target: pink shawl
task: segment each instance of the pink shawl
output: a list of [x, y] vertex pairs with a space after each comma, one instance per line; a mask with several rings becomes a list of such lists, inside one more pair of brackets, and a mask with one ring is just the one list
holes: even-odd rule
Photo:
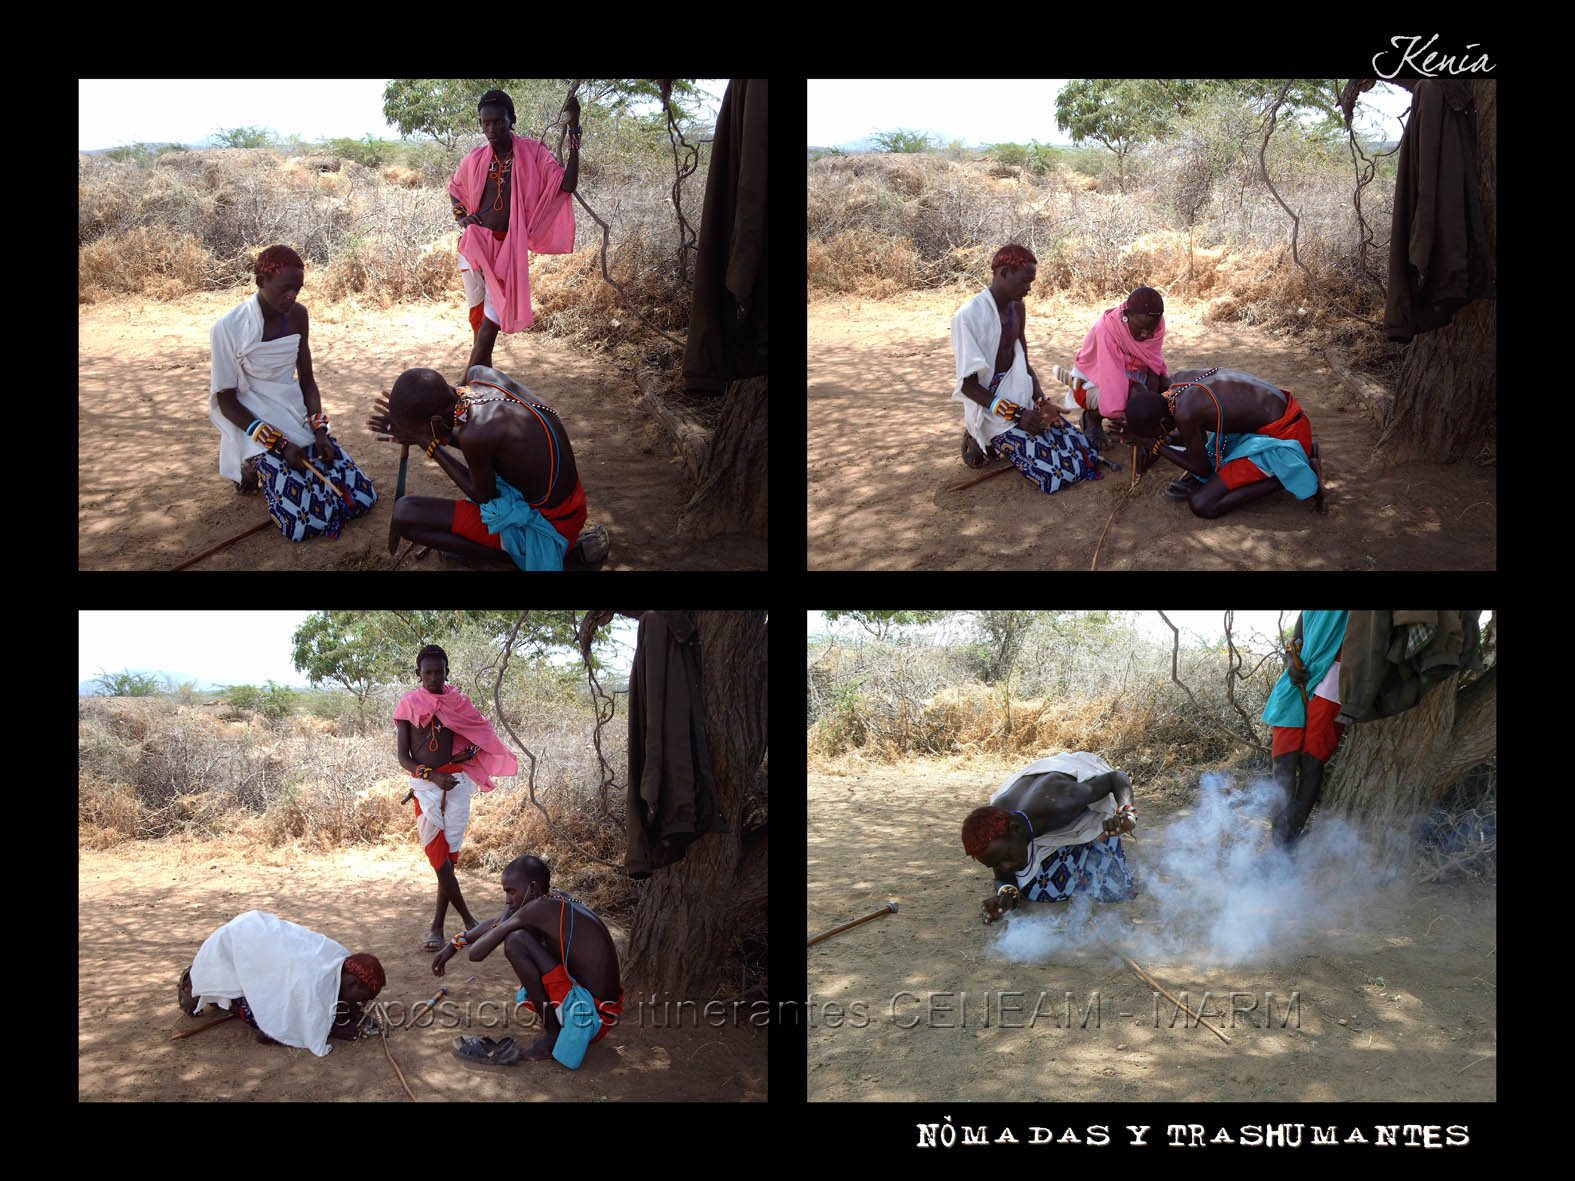
[[1076, 366], [1099, 391], [1099, 411], [1105, 418], [1123, 413], [1128, 399], [1128, 369], [1144, 368], [1161, 375], [1168, 373], [1162, 350], [1166, 324], [1163, 316], [1154, 335], [1142, 343], [1134, 340], [1128, 326], [1121, 318], [1125, 310], [1124, 304], [1106, 311], [1089, 331], [1075, 359]]
[[[572, 253], [574, 245], [575, 226], [572, 195], [560, 189], [565, 172], [542, 142], [515, 135], [508, 195], [510, 212], [509, 231], [501, 242], [485, 226], [469, 225], [461, 233], [459, 253], [485, 276], [504, 332], [518, 332], [532, 325], [528, 263], [528, 253]], [[464, 157], [447, 189], [472, 214], [478, 210], [493, 154], [490, 144], [484, 144]]]
[[487, 719], [476, 709], [467, 696], [450, 686], [446, 686], [441, 696], [431, 694], [422, 687], [407, 693], [400, 701], [394, 713], [395, 721], [405, 721], [424, 729], [435, 714], [439, 722], [481, 749], [479, 754], [464, 764], [464, 770], [484, 792], [494, 790], [491, 775], [512, 776], [518, 773], [518, 763], [515, 755], [497, 736]]

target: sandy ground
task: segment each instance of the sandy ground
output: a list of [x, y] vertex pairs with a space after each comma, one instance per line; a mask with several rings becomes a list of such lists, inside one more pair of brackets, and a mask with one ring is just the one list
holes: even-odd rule
[[[105, 1100], [371, 1100], [409, 1102], [378, 1038], [339, 1043], [321, 1060], [305, 1049], [261, 1045], [238, 1019], [178, 1041], [172, 1035], [197, 1027], [214, 1014], [191, 1020], [176, 1007], [176, 981], [209, 933], [245, 909], [264, 909], [321, 932], [353, 950], [377, 953], [388, 977], [382, 999], [401, 1013], [433, 995], [439, 985], [419, 944], [430, 920], [435, 886], [420, 850], [352, 850], [330, 857], [271, 852], [256, 857], [211, 846], [149, 842], [79, 855], [79, 1099]], [[452, 1055], [449, 1042], [462, 1031], [503, 1037], [495, 1028], [463, 1027], [465, 1006], [489, 1002], [492, 1014], [508, 1008], [518, 981], [501, 953], [475, 964], [456, 956], [442, 981], [452, 989], [434, 1021], [389, 1034], [388, 1047], [418, 1101], [455, 1100], [765, 1100], [767, 1032], [747, 1027], [714, 1028], [693, 1020], [663, 1028], [648, 1014], [642, 1024], [630, 992], [623, 1021], [590, 1051], [578, 1072], [548, 1060], [506, 1068], [471, 1067]], [[477, 915], [501, 911], [501, 892], [493, 879], [460, 870], [461, 886]], [[516, 1039], [535, 1040], [539, 1026], [511, 1027]], [[612, 928], [621, 952], [626, 934]]]
[[[961, 296], [937, 291], [883, 301], [819, 300], [808, 306], [808, 566], [812, 569], [1089, 569], [1112, 509], [1131, 481], [1130, 448], [1118, 443], [1105, 453], [1123, 468], [1047, 497], [1022, 476], [1010, 473], [954, 493], [946, 490], [980, 474], [961, 463], [962, 407], [949, 399], [954, 379], [949, 327]], [[1342, 392], [1335, 374], [1301, 347], [1239, 323], [1203, 324], [1196, 305], [1177, 300], [1167, 308], [1166, 356], [1173, 369], [1228, 364], [1262, 376], [1293, 392], [1305, 408], [1320, 444], [1330, 511], [1324, 517], [1284, 492], [1211, 523], [1160, 494], [1180, 470], [1161, 462], [1117, 515], [1098, 553], [1098, 570], [1480, 570], [1496, 568], [1496, 470], [1467, 462], [1448, 466], [1412, 463], [1374, 471], [1367, 461], [1377, 422], [1355, 395]], [[1106, 306], [1030, 299], [1027, 326], [1030, 360], [1045, 383], [1051, 364], [1069, 365], [1089, 326]]]
[[[1380, 894], [1363, 912], [1362, 931], [1328, 930], [1276, 960], [1220, 971], [1189, 963], [1138, 962], [1163, 987], [1206, 1008], [1232, 1044], [1183, 1018], [1171, 1026], [1173, 1008], [1161, 998], [1157, 1023], [1153, 990], [1110, 955], [1070, 953], [1048, 964], [1017, 963], [987, 954], [998, 933], [980, 923], [979, 903], [992, 887], [989, 872], [966, 858], [957, 835], [962, 821], [1015, 766], [920, 762], [837, 775], [810, 774], [808, 785], [808, 925], [811, 936], [897, 900], [900, 910], [818, 943], [808, 951], [808, 1095], [811, 1100], [1062, 1101], [1490, 1101], [1496, 1098], [1496, 898], [1491, 884], [1436, 885]], [[1158, 835], [1169, 818], [1185, 813], [1186, 801], [1146, 791], [1138, 784], [1137, 803], [1144, 827], [1125, 840], [1140, 893], [1128, 906], [1134, 924], [1146, 919], [1144, 832]], [[1259, 997], [1259, 1011], [1229, 1017], [1232, 990]], [[1081, 1025], [1090, 993], [1100, 993], [1100, 1018]], [[1278, 1017], [1266, 1021], [1260, 1001], [1266, 990], [1278, 998]], [[1052, 1015], [1068, 991], [1074, 996], [1074, 1021]], [[1291, 993], [1300, 991], [1300, 1016], [1281, 1028]], [[1199, 886], [1199, 907], [1234, 905]]]
[[[167, 569], [267, 518], [261, 497], [241, 497], [217, 471], [218, 436], [208, 417], [211, 324], [249, 294], [240, 290], [194, 294], [166, 303], [132, 297], [79, 308], [79, 569]], [[589, 508], [589, 521], [608, 528], [612, 547], [602, 570], [706, 570], [766, 568], [765, 543], [728, 535], [693, 544], [678, 541], [673, 527], [693, 488], [662, 432], [635, 407], [639, 396], [630, 375], [561, 341], [530, 333], [499, 336], [493, 362], [558, 410], [570, 433]], [[390, 569], [387, 536], [399, 463], [399, 447], [376, 441], [364, 426], [371, 401], [407, 367], [434, 367], [452, 382], [460, 380], [472, 341], [461, 300], [355, 312], [316, 305], [308, 288], [302, 301], [313, 313], [313, 368], [336, 438], [372, 480], [381, 497], [370, 513], [348, 524], [339, 537], [291, 544], [270, 528], [198, 562], [194, 570]], [[412, 451], [406, 494], [458, 498], [459, 492], [433, 462]], [[469, 566], [433, 553], [418, 563], [407, 559], [401, 570], [462, 570]]]

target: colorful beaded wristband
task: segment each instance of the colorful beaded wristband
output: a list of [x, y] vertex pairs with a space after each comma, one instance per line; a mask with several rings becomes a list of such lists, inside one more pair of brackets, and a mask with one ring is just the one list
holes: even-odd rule
[[456, 949], [462, 949], [468, 946], [468, 942], [463, 933], [454, 937], [451, 943]]
[[254, 441], [267, 450], [271, 452], [283, 441], [283, 435], [279, 430], [263, 420], [258, 419], [248, 428], [247, 433]]
[[423, 765], [418, 768], [415, 776], [431, 781], [431, 768]]
[[425, 447], [425, 453], [429, 459], [435, 458], [435, 453], [438, 447], [444, 444], [439, 440], [435, 439]]
[[1021, 412], [1021, 407], [1017, 404], [998, 396], [990, 405], [990, 413], [1014, 421]]
[[999, 886], [997, 893], [998, 897], [1009, 894], [1009, 895], [1020, 902], [1021, 896], [1020, 892], [1016, 886], [1009, 883]]
[[326, 432], [329, 428], [329, 421], [328, 416], [324, 413], [319, 412], [308, 416], [304, 421], [309, 428], [315, 432], [320, 429]]

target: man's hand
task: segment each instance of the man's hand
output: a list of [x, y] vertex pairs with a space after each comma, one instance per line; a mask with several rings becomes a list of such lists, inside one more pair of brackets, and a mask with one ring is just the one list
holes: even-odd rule
[[982, 902], [983, 924], [989, 925], [1001, 920], [1006, 914], [997, 895], [991, 895]]
[[435, 956], [431, 966], [433, 974], [440, 977], [444, 975], [445, 966], [457, 952], [451, 941]]
[[287, 440], [281, 443], [279, 450], [280, 457], [293, 469], [298, 473], [305, 474], [307, 470], [306, 455], [302, 448]]
[[1103, 823], [1104, 832], [1101, 839], [1120, 835], [1134, 831], [1135, 825], [1130, 816], [1118, 815], [1106, 818]]
[[323, 464], [331, 464], [338, 458], [335, 446], [329, 437], [328, 433], [324, 431], [316, 435], [313, 445], [313, 453]]
[[458, 779], [454, 774], [437, 771], [432, 771], [430, 781], [442, 790], [446, 792], [458, 785]]
[[1049, 429], [1060, 421], [1060, 416], [1050, 407], [1023, 408], [1014, 424], [1031, 435], [1037, 435]]
[[373, 402], [371, 412], [366, 422], [368, 429], [382, 441], [389, 441], [424, 448], [432, 441], [430, 435], [423, 437], [418, 435], [401, 433], [391, 421], [387, 390]]
[[1064, 425], [1065, 421], [1063, 411], [1049, 398], [1044, 396], [1042, 392], [1036, 392], [1035, 403], [1035, 409], [1045, 421], [1047, 426], [1058, 427]]
[[567, 101], [563, 109], [569, 117], [569, 127], [578, 127], [580, 123], [580, 104], [577, 97], [570, 96]]
[[480, 218], [478, 214], [469, 214], [455, 221], [456, 226], [461, 229], [470, 225], [479, 224]]

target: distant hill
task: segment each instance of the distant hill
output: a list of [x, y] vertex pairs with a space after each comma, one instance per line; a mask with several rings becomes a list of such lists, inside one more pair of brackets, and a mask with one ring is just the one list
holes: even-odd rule
[[[197, 693], [219, 693], [225, 686], [188, 674], [157, 669], [151, 670], [141, 669], [121, 670], [110, 670], [116, 673], [126, 671], [154, 676], [161, 691], [167, 682], [176, 686], [195, 681]], [[103, 695], [97, 678], [79, 682], [79, 697], [89, 697]], [[287, 687], [294, 689], [307, 689], [305, 684], [291, 684]]]
[[[192, 150], [198, 150], [202, 145], [190, 145], [171, 142], [161, 142], [139, 145], [147, 149], [156, 150], [163, 148], [186, 148]], [[88, 150], [79, 150], [79, 154], [93, 156], [101, 155], [129, 145], [115, 145], [110, 147]]]

